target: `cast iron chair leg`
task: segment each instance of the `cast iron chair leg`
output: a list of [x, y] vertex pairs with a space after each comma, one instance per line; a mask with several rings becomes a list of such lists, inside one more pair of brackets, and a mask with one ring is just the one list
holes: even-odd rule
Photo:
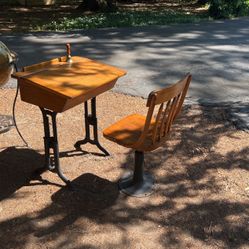
[[154, 180], [152, 176], [148, 173], [144, 173], [144, 152], [136, 151], [135, 152], [135, 163], [134, 170], [133, 174], [126, 175], [122, 178], [120, 179], [119, 183], [119, 187], [122, 192], [128, 195], [136, 197], [142, 197], [150, 195], [152, 193], [152, 189], [154, 182]]

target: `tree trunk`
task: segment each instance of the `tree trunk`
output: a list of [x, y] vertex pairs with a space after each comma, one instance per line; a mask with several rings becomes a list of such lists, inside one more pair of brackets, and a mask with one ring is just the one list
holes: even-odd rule
[[91, 11], [109, 11], [113, 9], [114, 8], [113, 1], [111, 0], [83, 0], [83, 1], [78, 7], [78, 9], [86, 11], [86, 10]]

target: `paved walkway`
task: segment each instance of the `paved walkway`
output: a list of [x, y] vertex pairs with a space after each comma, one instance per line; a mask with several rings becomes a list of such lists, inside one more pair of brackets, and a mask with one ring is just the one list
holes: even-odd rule
[[[236, 104], [239, 115], [248, 126], [249, 124], [249, 18], [201, 23], [151, 27], [146, 27], [115, 29], [107, 29], [61, 33], [40, 33], [1, 35], [1, 39], [11, 49], [20, 54], [20, 67], [65, 54], [65, 43], [71, 43], [73, 54], [85, 56], [118, 66], [127, 70], [129, 75], [119, 80], [115, 90], [121, 92], [133, 95], [146, 97], [151, 90], [162, 87], [179, 79], [187, 72], [191, 72], [193, 76], [188, 101], [208, 104], [213, 103], [222, 104]], [[16, 83], [12, 80], [7, 86], [12, 88]]]

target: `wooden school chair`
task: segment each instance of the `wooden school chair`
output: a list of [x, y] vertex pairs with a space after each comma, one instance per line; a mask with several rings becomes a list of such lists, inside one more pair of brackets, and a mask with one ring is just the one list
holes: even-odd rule
[[186, 95], [192, 76], [188, 73], [182, 80], [170, 86], [160, 90], [151, 92], [148, 97], [147, 103], [148, 111], [146, 116], [138, 114], [133, 114], [126, 117], [113, 124], [104, 130], [103, 134], [105, 138], [125, 147], [133, 149], [135, 152], [135, 164], [133, 174], [126, 176], [119, 181], [119, 187], [121, 191], [129, 195], [140, 197], [148, 195], [152, 192], [153, 178], [150, 174], [144, 172], [144, 152], [155, 150], [163, 144], [166, 140], [170, 131], [170, 129], [173, 123], [180, 111]]

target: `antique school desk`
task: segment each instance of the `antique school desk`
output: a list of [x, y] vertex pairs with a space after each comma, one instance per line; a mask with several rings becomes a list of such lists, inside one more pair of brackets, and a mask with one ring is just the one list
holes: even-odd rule
[[[67, 56], [63, 57], [25, 67], [22, 72], [13, 73], [12, 77], [17, 79], [20, 90], [21, 99], [25, 102], [39, 106], [42, 112], [44, 128], [45, 168], [51, 171], [55, 171], [62, 180], [69, 186], [71, 182], [64, 176], [60, 168], [59, 155], [59, 151], [57, 135], [56, 117], [57, 113], [63, 112], [75, 106], [84, 102], [85, 116], [85, 139], [76, 142], [75, 147], [78, 148], [83, 144], [88, 143], [94, 144], [106, 155], [110, 154], [99, 144], [98, 138], [96, 108], [96, 96], [113, 88], [118, 78], [126, 74], [124, 70], [92, 60], [82, 57], [74, 56], [71, 63], [67, 61]], [[90, 135], [90, 126], [93, 126], [93, 139]], [[91, 112], [88, 111], [88, 101], [91, 101]], [[51, 126], [49, 120], [51, 118]]]

